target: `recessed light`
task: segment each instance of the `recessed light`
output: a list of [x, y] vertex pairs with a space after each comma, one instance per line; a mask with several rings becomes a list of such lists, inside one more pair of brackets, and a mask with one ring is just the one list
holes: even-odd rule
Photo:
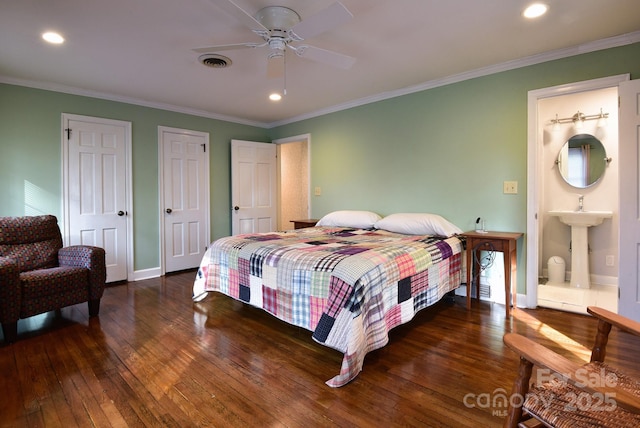
[[527, 7], [524, 11], [523, 16], [531, 19], [539, 17], [545, 14], [548, 10], [548, 5], [541, 3], [534, 3]]
[[273, 93], [269, 95], [269, 99], [273, 101], [277, 101], [281, 100], [282, 96], [280, 94], [276, 93]]
[[53, 44], [61, 44], [64, 42], [64, 38], [59, 34], [54, 32], [46, 32], [42, 34], [42, 38], [46, 41]]

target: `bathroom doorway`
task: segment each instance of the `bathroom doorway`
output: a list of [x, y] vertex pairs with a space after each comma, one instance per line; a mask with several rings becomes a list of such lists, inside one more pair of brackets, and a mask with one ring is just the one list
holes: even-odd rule
[[[527, 233], [527, 307], [541, 306], [586, 314], [586, 306], [596, 304], [617, 312], [618, 290], [618, 197], [619, 193], [618, 164], [618, 83], [629, 79], [628, 74], [531, 91], [529, 96], [528, 194]], [[613, 215], [599, 226], [588, 228], [587, 243], [588, 265], [586, 274], [590, 281], [590, 289], [579, 289], [571, 284], [573, 255], [571, 228], [548, 212], [554, 210], [577, 211], [581, 202], [584, 210], [611, 210]], [[600, 178], [583, 186], [564, 178], [570, 140], [582, 135], [591, 136], [602, 142], [606, 155], [596, 150], [590, 152], [594, 161], [598, 159], [602, 174]], [[589, 156], [578, 151], [577, 158]], [[549, 281], [550, 267], [553, 281]]]
[[294, 228], [292, 220], [308, 219], [310, 215], [310, 134], [297, 136], [273, 141], [278, 145], [277, 152], [278, 159], [277, 166], [278, 196], [278, 230], [290, 230]]

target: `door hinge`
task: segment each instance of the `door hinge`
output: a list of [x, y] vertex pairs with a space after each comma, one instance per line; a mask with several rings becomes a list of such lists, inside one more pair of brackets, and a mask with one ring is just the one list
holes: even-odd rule
[[72, 130], [70, 129], [72, 128], [65, 128], [64, 130], [67, 134], [67, 138], [69, 141], [71, 134]]

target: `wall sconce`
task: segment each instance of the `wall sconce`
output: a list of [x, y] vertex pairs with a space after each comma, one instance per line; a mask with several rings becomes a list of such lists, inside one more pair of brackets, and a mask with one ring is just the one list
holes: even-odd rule
[[571, 117], [559, 118], [557, 114], [555, 119], [551, 119], [551, 121], [554, 125], [554, 129], [558, 124], [569, 123], [573, 123], [576, 130], [580, 130], [584, 121], [589, 120], [597, 120], [599, 121], [597, 125], [598, 127], [602, 127], [606, 126], [606, 120], [610, 113], [604, 113], [601, 108], [599, 114], [586, 115], [578, 110], [578, 112]]

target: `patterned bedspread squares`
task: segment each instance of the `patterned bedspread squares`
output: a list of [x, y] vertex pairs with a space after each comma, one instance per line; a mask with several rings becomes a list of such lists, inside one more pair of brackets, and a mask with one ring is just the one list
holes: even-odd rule
[[194, 283], [194, 300], [208, 291], [216, 291], [265, 310], [286, 322], [313, 331], [313, 340], [342, 352], [344, 356], [340, 373], [326, 383], [333, 387], [343, 386], [358, 375], [362, 368], [365, 355], [370, 351], [385, 346], [389, 340], [388, 333], [393, 327], [408, 322], [420, 310], [437, 302], [448, 292], [458, 287], [462, 280], [462, 242], [456, 237], [447, 238], [405, 235], [379, 230], [369, 230], [326, 227], [316, 227], [283, 232], [226, 237], [215, 241], [204, 256]]

